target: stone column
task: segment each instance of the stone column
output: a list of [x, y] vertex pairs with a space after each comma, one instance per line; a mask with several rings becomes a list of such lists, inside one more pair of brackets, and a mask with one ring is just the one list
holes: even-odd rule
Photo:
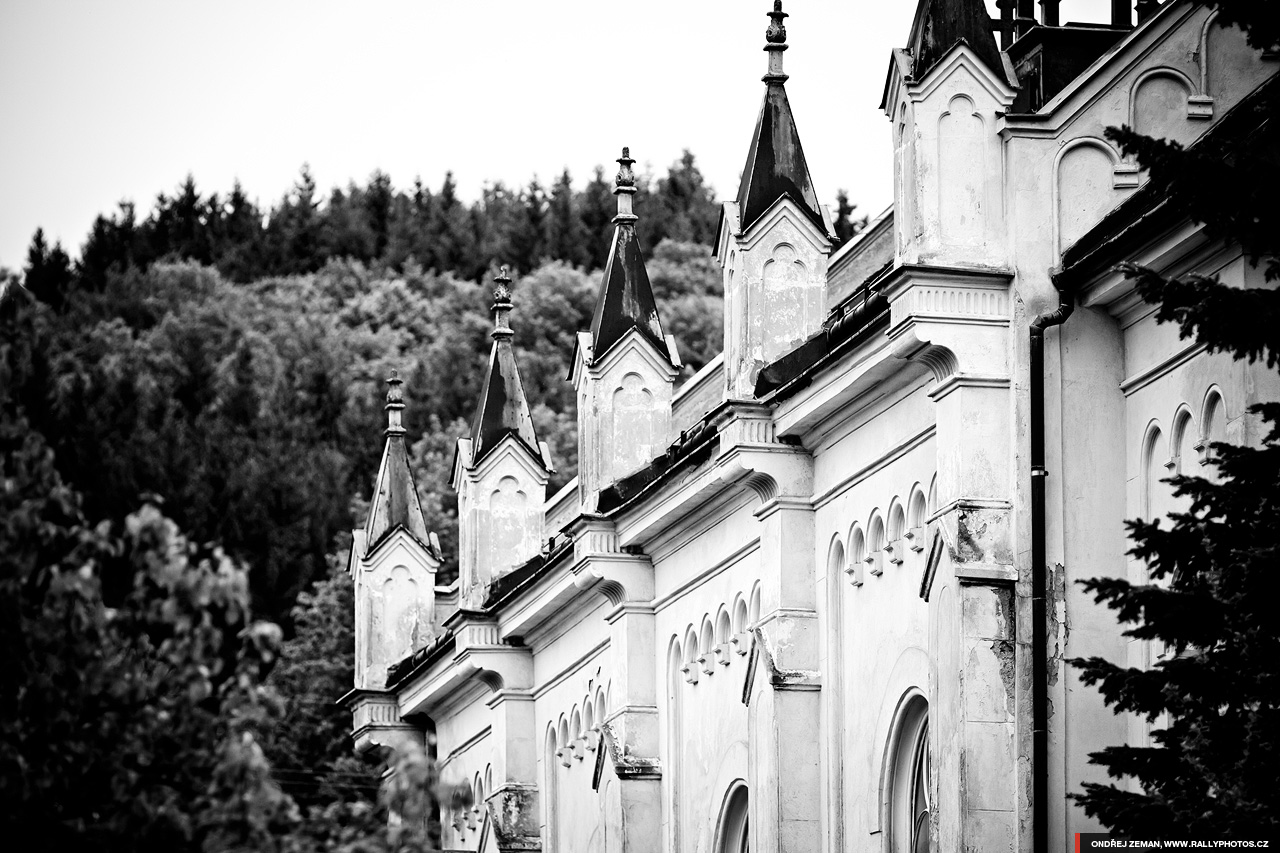
[[743, 701], [749, 705], [749, 731], [752, 849], [762, 851], [821, 850], [822, 771], [817, 736], [821, 724], [819, 658], [821, 641], [816, 606], [814, 513], [811, 501], [813, 485], [812, 459], [805, 450], [776, 442], [769, 408], [753, 404], [733, 404], [721, 426], [721, 475], [749, 487], [762, 501], [755, 514], [760, 523], [761, 612], [750, 657]]
[[601, 761], [609, 761], [620, 784], [615, 787], [619, 799], [612, 813], [624, 816], [619, 832], [624, 853], [659, 853], [662, 841], [659, 741], [653, 567], [647, 556], [621, 552], [613, 522], [601, 518], [583, 517], [572, 529], [575, 545], [574, 581], [581, 589], [593, 588], [605, 596], [613, 608], [606, 614], [611, 636], [612, 707], [602, 724]]
[[448, 623], [455, 631], [457, 649], [456, 666], [471, 670], [494, 693], [486, 704], [491, 709], [494, 790], [485, 798], [499, 851], [537, 851], [543, 849], [540, 834], [540, 808], [537, 765], [539, 741], [534, 710], [532, 653], [529, 649], [507, 645], [499, 639], [497, 622], [493, 616], [477, 611], [459, 610]]
[[1016, 849], [1018, 807], [1016, 609], [1012, 503], [1014, 483], [1013, 401], [1009, 367], [1009, 273], [924, 266], [905, 266], [885, 287], [891, 306], [891, 336], [902, 357], [922, 363], [933, 372], [936, 382], [929, 396], [935, 401], [937, 462], [937, 501], [932, 520], [937, 523], [921, 593], [930, 603], [932, 658], [937, 662], [936, 682], [930, 685], [930, 734], [939, 801], [935, 827], [938, 849], [1010, 851]]
[[537, 731], [532, 691], [528, 689], [503, 689], [497, 690], [487, 704], [491, 710], [492, 734], [498, 747], [494, 754], [494, 791], [488, 794], [486, 801], [499, 851], [535, 851], [543, 849], [540, 833], [540, 805], [537, 781]]

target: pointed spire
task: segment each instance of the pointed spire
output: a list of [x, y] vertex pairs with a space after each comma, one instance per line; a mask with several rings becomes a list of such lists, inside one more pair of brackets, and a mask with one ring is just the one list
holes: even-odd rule
[[365, 527], [366, 553], [371, 553], [394, 529], [403, 528], [430, 551], [430, 538], [421, 508], [409, 462], [401, 413], [405, 407], [401, 380], [397, 371], [393, 370], [386, 382], [388, 386], [385, 408], [389, 422], [385, 432], [387, 439]]
[[513, 332], [510, 325], [509, 316], [514, 307], [511, 301], [511, 281], [505, 264], [494, 280], [494, 302], [492, 306], [494, 326], [491, 336], [493, 340], [489, 365], [472, 429], [472, 466], [476, 465], [508, 435], [513, 435], [524, 444], [537, 460], [542, 458], [511, 343]]
[[613, 191], [618, 200], [618, 211], [612, 222], [616, 225], [611, 250], [603, 273], [592, 324], [592, 358], [598, 360], [634, 327], [649, 339], [666, 360], [671, 361], [635, 228], [638, 217], [634, 214], [632, 204], [637, 188], [632, 166], [635, 160], [630, 157], [629, 148], [623, 147]]
[[766, 83], [765, 98], [757, 121], [737, 198], [740, 226], [744, 232], [782, 196], [790, 197], [825, 234], [827, 229], [808, 168], [784, 86], [788, 76], [783, 71], [783, 53], [788, 49], [784, 19], [789, 15], [781, 10], [781, 0], [775, 0], [773, 11], [768, 13], [771, 22], [766, 32], [765, 50], [769, 55], [768, 73], [761, 79]]
[[993, 32], [992, 22], [983, 0], [921, 0], [911, 31], [910, 50], [913, 56], [912, 77], [918, 80], [924, 77], [942, 57], [962, 40], [996, 75], [1004, 76], [1003, 65]]

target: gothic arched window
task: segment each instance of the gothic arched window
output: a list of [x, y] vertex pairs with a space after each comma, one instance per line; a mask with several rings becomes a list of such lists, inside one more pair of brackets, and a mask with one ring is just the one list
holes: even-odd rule
[[748, 790], [743, 782], [739, 781], [734, 784], [726, 797], [722, 812], [718, 834], [717, 853], [749, 853], [750, 847], [748, 807], [749, 803]]
[[929, 853], [931, 846], [930, 824], [933, 811], [930, 783], [930, 765], [928, 739], [928, 704], [919, 694], [908, 700], [899, 718], [889, 769], [887, 807], [890, 849], [894, 853]]

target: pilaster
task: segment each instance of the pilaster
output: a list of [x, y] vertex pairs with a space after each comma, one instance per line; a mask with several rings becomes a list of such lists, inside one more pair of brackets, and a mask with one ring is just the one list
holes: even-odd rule
[[937, 684], [930, 698], [932, 746], [936, 768], [938, 849], [1011, 851], [1017, 849], [1019, 802], [1027, 802], [1019, 793], [1020, 767], [1016, 740], [1018, 691], [1016, 681], [1015, 594], [1013, 582], [962, 575], [966, 570], [952, 564], [941, 538], [936, 536], [929, 562], [939, 571], [930, 600], [931, 618], [930, 657], [937, 662]]
[[912, 265], [903, 265], [884, 285], [891, 308], [890, 336], [899, 357], [924, 363], [937, 380], [930, 394], [936, 405], [937, 507], [934, 517], [938, 520], [958, 576], [1006, 581], [1014, 578], [1011, 502], [1014, 472], [1013, 411], [1010, 359], [1010, 273], [998, 270]]
[[788, 851], [821, 849], [821, 766], [816, 736], [821, 722], [819, 661], [821, 637], [817, 618], [812, 458], [802, 448], [777, 442], [769, 408], [752, 403], [729, 403], [719, 428], [724, 448], [719, 460], [723, 479], [749, 487], [762, 501], [754, 514], [760, 525], [761, 612], [751, 650], [743, 699], [750, 709], [749, 747], [753, 757], [751, 813], [752, 850]]
[[613, 608], [605, 616], [610, 628], [610, 664], [614, 711], [602, 722], [599, 761], [607, 761], [620, 784], [611, 788], [618, 800], [612, 813], [627, 816], [619, 829], [622, 852], [659, 851], [661, 843], [661, 817], [659, 740], [653, 565], [647, 556], [621, 550], [613, 521], [601, 517], [583, 515], [569, 530], [574, 540], [574, 584], [581, 589], [592, 589], [604, 595]]
[[493, 742], [493, 789], [486, 799], [498, 851], [534, 851], [542, 849], [537, 761], [539, 743], [534, 709], [532, 652], [527, 648], [508, 645], [500, 640], [496, 617], [484, 612], [460, 610], [448, 621], [456, 636], [455, 667], [471, 670], [493, 693], [486, 703], [490, 711]]

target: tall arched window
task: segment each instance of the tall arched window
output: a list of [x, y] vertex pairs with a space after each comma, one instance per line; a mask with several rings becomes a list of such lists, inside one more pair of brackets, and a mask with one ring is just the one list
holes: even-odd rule
[[871, 574], [877, 576], [882, 574], [884, 569], [884, 561], [885, 530], [882, 518], [878, 510], [873, 513], [868, 525], [867, 544], [867, 554], [864, 560], [868, 566]]
[[749, 853], [750, 849], [749, 816], [749, 799], [746, 784], [740, 780], [734, 783], [726, 797], [722, 810], [715, 849], [719, 853]]
[[1221, 395], [1215, 386], [1208, 392], [1202, 406], [1201, 427], [1201, 435], [1198, 444], [1200, 466], [1199, 475], [1216, 482], [1220, 479], [1217, 468], [1211, 461], [1216, 457], [1211, 445], [1215, 442], [1222, 442], [1226, 440], [1225, 427], [1225, 409]]
[[861, 586], [864, 580], [864, 570], [866, 553], [865, 538], [860, 528], [855, 524], [849, 533], [849, 547], [847, 564], [845, 570], [854, 586]]
[[909, 499], [907, 517], [908, 531], [907, 536], [911, 539], [910, 549], [914, 552], [920, 552], [924, 550], [924, 533], [928, 512], [925, 495], [918, 484], [914, 488]]
[[928, 705], [924, 697], [917, 694], [908, 699], [900, 715], [894, 736], [887, 776], [886, 819], [889, 836], [889, 849], [894, 853], [928, 853], [931, 848], [930, 824], [933, 810], [931, 796], [928, 736]]
[[679, 793], [682, 787], [681, 762], [683, 751], [682, 726], [682, 692], [681, 688], [683, 657], [679, 638], [673, 637], [669, 648], [667, 674], [667, 775], [663, 787], [669, 791], [668, 810], [670, 850], [679, 850], [680, 827]]
[[837, 536], [830, 546], [827, 571], [827, 617], [828, 623], [827, 672], [824, 677], [823, 694], [827, 693], [830, 747], [827, 751], [827, 782], [832, 814], [832, 849], [842, 849], [844, 800], [843, 772], [843, 755], [845, 710], [842, 704], [842, 681], [844, 676], [843, 649], [843, 624], [845, 604], [845, 551]]
[[545, 741], [543, 767], [545, 785], [543, 798], [543, 838], [548, 839], [550, 847], [554, 848], [557, 842], [556, 807], [556, 769], [558, 757], [557, 731], [555, 724], [548, 725]]
[[903, 540], [906, 528], [905, 513], [901, 502], [895, 497], [891, 505], [888, 515], [887, 541], [885, 545], [886, 554], [889, 562], [895, 565], [901, 565], [904, 561], [904, 554], [905, 548]]

